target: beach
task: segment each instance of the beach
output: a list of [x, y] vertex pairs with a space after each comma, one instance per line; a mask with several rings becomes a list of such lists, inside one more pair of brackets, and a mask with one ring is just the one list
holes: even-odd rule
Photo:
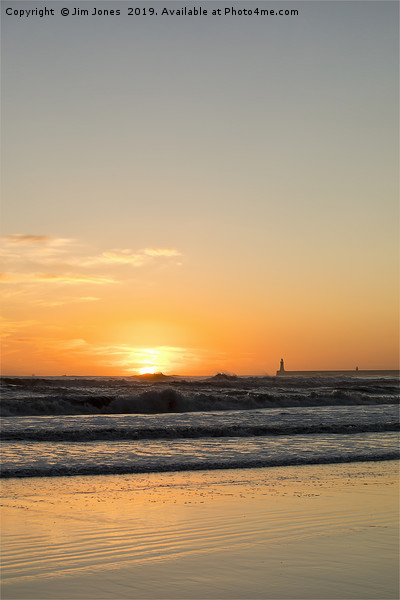
[[293, 466], [270, 468], [73, 477], [13, 478], [2, 481], [2, 512], [3, 600], [86, 599], [257, 599], [393, 599], [398, 597], [398, 466], [396, 461], [374, 461], [357, 463]]

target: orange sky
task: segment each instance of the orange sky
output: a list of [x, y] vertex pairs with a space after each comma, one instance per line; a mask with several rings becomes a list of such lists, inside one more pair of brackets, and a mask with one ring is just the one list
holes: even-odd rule
[[[308, 288], [283, 276], [266, 273], [262, 280], [248, 269], [241, 281], [214, 265], [210, 266], [206, 276], [192, 266], [189, 258], [177, 250], [157, 248], [142, 251], [114, 253], [113, 261], [109, 262], [112, 252], [75, 256], [75, 249], [80, 245], [73, 241], [18, 235], [2, 240], [10, 269], [3, 279], [4, 296], [3, 303], [9, 315], [3, 321], [4, 374], [88, 374], [107, 375], [134, 374], [144, 369], [183, 374], [210, 374], [219, 371], [247, 374], [273, 373], [283, 355], [288, 369], [373, 368], [396, 368], [397, 341], [393, 325], [396, 317], [395, 288], [386, 290], [384, 305], [381, 297], [383, 284], [377, 285], [378, 277], [372, 278], [369, 286], [359, 284], [350, 277], [344, 288], [329, 286], [329, 276], [310, 279]], [[134, 263], [124, 261], [132, 255]]]

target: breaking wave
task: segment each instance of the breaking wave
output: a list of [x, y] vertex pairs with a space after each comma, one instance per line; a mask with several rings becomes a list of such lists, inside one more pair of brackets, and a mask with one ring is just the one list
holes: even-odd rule
[[322, 381], [317, 378], [311, 380], [291, 382], [278, 382], [273, 378], [240, 378], [235, 376], [220, 375], [201, 381], [174, 380], [157, 384], [125, 380], [96, 380], [78, 379], [69, 381], [38, 379], [19, 379], [3, 378], [1, 416], [120, 414], [145, 414], [199, 412], [294, 407], [364, 405], [372, 405], [398, 403], [398, 387], [396, 381], [378, 380], [366, 384], [361, 381]]
[[319, 434], [323, 433], [338, 434], [400, 431], [400, 424], [394, 420], [385, 423], [324, 423], [297, 425], [244, 425], [197, 426], [149, 427], [101, 427], [95, 429], [91, 427], [75, 429], [60, 429], [54, 430], [45, 428], [38, 430], [10, 431], [2, 434], [2, 441], [64, 441], [73, 442], [139, 440], [163, 440], [212, 438], [276, 436], [307, 434]]
[[227, 462], [215, 460], [188, 465], [186, 462], [154, 465], [150, 464], [141, 466], [129, 465], [110, 466], [96, 465], [81, 466], [74, 469], [68, 466], [33, 468], [28, 469], [20, 468], [3, 469], [0, 475], [1, 478], [40, 477], [79, 476], [137, 474], [187, 471], [260, 468], [320, 464], [337, 464], [341, 463], [398, 460], [399, 454], [394, 451], [390, 452], [365, 455], [364, 453], [355, 453], [350, 456], [310, 457], [294, 457], [268, 460], [260, 459], [242, 460]]

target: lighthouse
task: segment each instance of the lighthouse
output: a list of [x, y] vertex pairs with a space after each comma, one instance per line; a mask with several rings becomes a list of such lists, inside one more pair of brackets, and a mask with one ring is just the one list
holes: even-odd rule
[[285, 371], [284, 366], [284, 362], [283, 358], [281, 358], [280, 363], [280, 367], [279, 372], [282, 373]]

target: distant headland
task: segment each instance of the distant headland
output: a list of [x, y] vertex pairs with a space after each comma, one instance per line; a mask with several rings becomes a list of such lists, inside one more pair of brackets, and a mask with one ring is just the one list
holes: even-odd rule
[[336, 370], [324, 371], [326, 370], [318, 371], [286, 371], [284, 365], [284, 360], [280, 359], [280, 369], [276, 371], [276, 376], [281, 377], [323, 377], [346, 376], [394, 376], [398, 377], [400, 374], [400, 370], [361, 370], [357, 367], [353, 370]]

